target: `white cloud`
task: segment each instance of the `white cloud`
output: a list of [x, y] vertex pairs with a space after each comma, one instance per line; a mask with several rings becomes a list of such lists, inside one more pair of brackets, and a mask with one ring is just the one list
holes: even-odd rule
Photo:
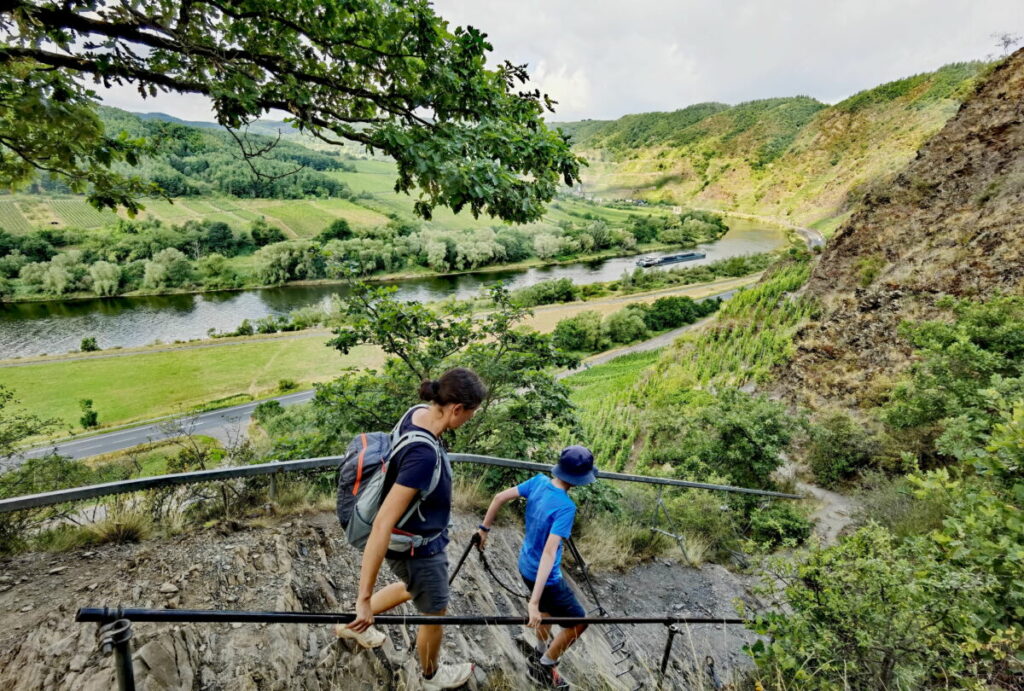
[[[471, 24], [488, 34], [494, 46], [494, 60], [529, 64], [534, 84], [560, 102], [554, 119], [607, 118], [653, 110], [672, 110], [703, 101], [737, 102], [760, 98], [806, 94], [831, 103], [865, 88], [958, 61], [984, 58], [996, 52], [993, 32], [1024, 33], [1024, 2], [1013, 0], [709, 0], [435, 0], [435, 9], [453, 25]], [[189, 119], [210, 119], [208, 105], [199, 97], [162, 95], [144, 102], [131, 92], [112, 94], [110, 103], [133, 110], [162, 111]]]

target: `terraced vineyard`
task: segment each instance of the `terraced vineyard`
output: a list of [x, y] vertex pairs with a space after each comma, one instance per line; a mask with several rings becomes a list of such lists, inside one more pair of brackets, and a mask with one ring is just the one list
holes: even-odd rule
[[0, 202], [0, 228], [12, 233], [23, 233], [31, 231], [33, 228], [21, 213], [14, 201], [4, 200]]
[[114, 223], [118, 218], [116, 214], [110, 210], [99, 211], [83, 200], [77, 199], [56, 199], [50, 201], [49, 205], [64, 222], [68, 226], [80, 228], [92, 228]]

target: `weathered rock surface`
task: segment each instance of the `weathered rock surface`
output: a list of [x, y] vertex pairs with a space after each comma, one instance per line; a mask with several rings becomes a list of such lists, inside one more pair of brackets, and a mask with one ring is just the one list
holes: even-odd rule
[[[289, 519], [225, 534], [209, 530], [139, 545], [105, 546], [91, 553], [29, 554], [0, 562], [3, 583], [13, 586], [0, 596], [0, 689], [15, 691], [44, 689], [105, 690], [116, 688], [113, 661], [97, 652], [95, 625], [74, 622], [79, 606], [301, 611], [349, 611], [357, 584], [358, 554], [346, 545], [332, 512]], [[387, 627], [389, 641], [378, 651], [366, 651], [335, 639], [330, 628], [303, 625], [141, 624], [134, 625], [134, 666], [139, 689], [150, 691], [178, 689], [239, 690], [419, 688], [413, 627]], [[742, 582], [727, 571], [712, 566], [700, 571], [658, 563], [631, 573], [597, 575], [598, 590], [612, 614], [719, 614], [733, 617], [732, 598], [743, 594]], [[632, 628], [628, 643], [633, 671], [616, 676], [631, 664], [618, 664], [603, 627], [592, 627], [564, 659], [562, 673], [580, 688], [629, 688], [652, 684], [665, 640], [664, 626]], [[530, 688], [517, 635], [532, 640], [532, 633], [521, 627], [452, 627], [445, 631], [444, 659], [475, 661], [479, 673], [467, 688]], [[719, 675], [726, 679], [733, 665], [746, 664], [739, 649], [745, 634], [708, 627], [695, 630], [690, 642], [677, 639], [673, 667], [666, 688], [691, 688], [692, 679], [682, 673], [691, 659], [716, 658]], [[455, 581], [450, 614], [524, 614], [524, 604], [498, 587], [472, 555]], [[496, 530], [488, 551], [492, 565], [507, 584], [518, 585], [515, 563], [521, 532], [511, 528]], [[461, 517], [456, 523], [449, 559], [455, 559], [480, 517]], [[381, 580], [392, 579], [385, 566]], [[415, 614], [408, 606], [398, 612]]]
[[1020, 293], [1024, 288], [1024, 49], [1011, 56], [983, 81], [944, 128], [922, 147], [916, 157], [892, 183], [878, 187], [830, 241], [805, 290], [822, 304], [822, 316], [798, 333], [796, 355], [779, 377], [784, 394], [813, 408], [870, 406], [910, 362], [911, 345], [898, 335], [901, 321], [934, 318], [942, 312], [935, 303], [943, 295], [981, 299], [1000, 293]]

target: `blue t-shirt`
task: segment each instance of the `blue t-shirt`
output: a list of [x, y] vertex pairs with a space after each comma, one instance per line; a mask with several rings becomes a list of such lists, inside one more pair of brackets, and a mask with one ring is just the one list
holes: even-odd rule
[[[518, 562], [520, 573], [530, 580], [535, 581], [546, 542], [550, 534], [558, 535], [564, 539], [570, 537], [576, 511], [576, 506], [566, 491], [555, 486], [547, 475], [538, 475], [517, 486], [518, 494], [527, 500], [525, 516], [525, 536]], [[552, 569], [547, 581], [547, 585], [555, 585], [563, 579], [560, 569], [563, 547], [560, 543]]]
[[[452, 478], [446, 463], [439, 459], [433, 447], [425, 442], [412, 442], [389, 462], [399, 464], [395, 483], [425, 492], [429, 488], [436, 463], [442, 462], [441, 476], [435, 490], [422, 499], [419, 512], [414, 512], [400, 530], [422, 536], [432, 536], [440, 532], [441, 536], [421, 547], [414, 549], [412, 554], [388, 551], [387, 558], [421, 558], [431, 556], [444, 550], [449, 541], [447, 530], [450, 520], [452, 497]], [[399, 427], [401, 434], [415, 429], [434, 437], [431, 432], [412, 423], [413, 413], [408, 413], [403, 419]], [[422, 521], [418, 513], [423, 515]]]

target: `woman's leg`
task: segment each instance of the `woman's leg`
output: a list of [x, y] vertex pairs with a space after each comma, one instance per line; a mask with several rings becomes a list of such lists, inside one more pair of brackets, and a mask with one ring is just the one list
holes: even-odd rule
[[399, 581], [389, 585], [374, 593], [371, 599], [371, 607], [374, 614], [378, 614], [390, 610], [405, 602], [409, 601], [412, 597], [403, 582]]
[[[426, 677], [430, 677], [437, 671], [439, 654], [442, 640], [443, 629], [442, 625], [421, 625], [418, 630], [416, 646], [421, 666], [422, 674]], [[443, 616], [447, 613], [445, 608], [440, 611], [426, 614], [426, 616]]]

